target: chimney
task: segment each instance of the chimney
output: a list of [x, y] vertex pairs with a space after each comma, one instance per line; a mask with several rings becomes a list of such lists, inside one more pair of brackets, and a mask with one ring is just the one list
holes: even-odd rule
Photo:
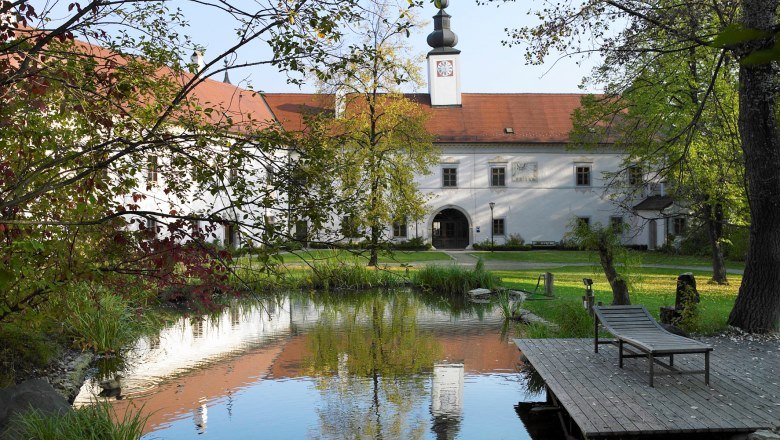
[[205, 66], [204, 56], [203, 58], [203, 52], [195, 50], [190, 58], [192, 66], [194, 64], [194, 69], [193, 73], [198, 73], [202, 71]]

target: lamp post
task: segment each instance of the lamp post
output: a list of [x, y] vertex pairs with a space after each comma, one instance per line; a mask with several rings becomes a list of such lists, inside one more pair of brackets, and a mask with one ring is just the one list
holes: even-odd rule
[[493, 217], [495, 203], [493, 202], [489, 202], [489, 205], [491, 213], [491, 229], [490, 227], [491, 235], [491, 252], [495, 251], [494, 250], [494, 215]]

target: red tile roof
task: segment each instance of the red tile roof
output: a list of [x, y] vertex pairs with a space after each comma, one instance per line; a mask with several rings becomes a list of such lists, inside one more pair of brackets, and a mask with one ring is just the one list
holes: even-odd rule
[[[571, 117], [575, 109], [579, 107], [582, 94], [523, 94], [463, 93], [461, 107], [431, 107], [429, 94], [410, 94], [406, 96], [422, 105], [431, 115], [428, 125], [429, 131], [435, 136], [436, 142], [449, 143], [568, 143], [572, 124]], [[264, 97], [280, 123], [288, 131], [301, 131], [304, 127], [303, 115], [308, 112], [326, 111], [333, 108], [333, 96], [309, 94], [285, 94], [265, 93]], [[504, 131], [510, 127], [514, 133], [508, 134]]]
[[323, 112], [332, 112], [334, 108], [334, 95], [316, 94], [290, 93], [264, 93], [263, 97], [267, 103], [276, 119], [282, 126], [285, 130], [296, 132], [303, 131], [305, 124], [305, 119], [307, 115], [314, 115]]
[[[254, 129], [261, 129], [274, 123], [275, 119], [266, 103], [258, 93], [246, 90], [233, 85], [205, 78], [193, 88], [186, 99], [195, 105], [194, 101], [203, 108], [210, 107], [215, 110], [209, 114], [202, 114], [212, 123], [226, 123], [227, 116], [231, 117], [233, 130], [240, 131], [250, 126]], [[81, 40], [74, 40], [73, 53], [94, 59], [96, 63], [95, 72], [106, 71], [127, 64], [127, 57], [104, 47]], [[157, 70], [156, 75], [160, 77], [172, 77], [182, 88], [192, 80], [193, 75], [185, 72], [181, 73], [174, 72], [171, 68], [164, 67]], [[17, 37], [34, 38], [41, 32], [34, 29], [20, 28], [16, 31]], [[13, 56], [3, 53], [3, 59], [8, 59], [12, 66], [17, 66], [21, 59], [26, 54], [20, 53]]]

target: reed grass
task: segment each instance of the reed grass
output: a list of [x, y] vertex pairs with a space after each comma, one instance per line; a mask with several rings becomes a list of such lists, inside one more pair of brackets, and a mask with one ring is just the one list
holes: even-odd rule
[[72, 339], [75, 345], [83, 349], [88, 349], [100, 354], [111, 353], [117, 353], [123, 348], [132, 342], [146, 330], [153, 327], [156, 314], [152, 313], [143, 313], [128, 300], [100, 285], [88, 283], [83, 283], [72, 286], [59, 301], [57, 308], [61, 318], [66, 335]]
[[522, 301], [520, 301], [513, 299], [507, 289], [499, 292], [493, 299], [493, 301], [499, 308], [502, 314], [505, 319], [513, 319], [518, 316], [522, 307]]
[[480, 258], [474, 269], [468, 269], [458, 266], [426, 266], [413, 273], [412, 278], [413, 284], [424, 290], [433, 291], [441, 293], [465, 295], [469, 291], [476, 288], [485, 288], [493, 290], [501, 286], [501, 279], [492, 273], [484, 269], [484, 263]]
[[82, 407], [62, 415], [45, 415], [36, 410], [32, 410], [18, 417], [15, 437], [28, 439], [41, 440], [135, 440], [141, 437], [148, 416], [142, 416], [140, 412], [128, 411], [120, 420], [114, 410], [108, 402], [99, 402], [93, 405]]

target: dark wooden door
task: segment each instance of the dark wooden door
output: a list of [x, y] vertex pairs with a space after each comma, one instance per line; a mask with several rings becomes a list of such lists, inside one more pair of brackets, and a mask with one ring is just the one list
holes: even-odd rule
[[432, 225], [432, 245], [438, 249], [461, 249], [466, 248], [469, 244], [469, 226], [467, 218], [459, 211], [452, 209], [446, 209], [435, 216]]

